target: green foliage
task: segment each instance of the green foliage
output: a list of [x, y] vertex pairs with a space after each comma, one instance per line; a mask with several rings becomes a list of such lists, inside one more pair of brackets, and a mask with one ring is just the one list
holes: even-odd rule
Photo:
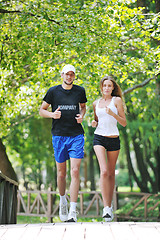
[[[134, 198], [136, 197], [128, 197], [126, 202], [123, 197], [125, 204], [119, 206], [119, 208], [116, 212], [116, 214], [118, 214], [120, 221], [123, 221], [123, 216], [127, 215], [127, 214], [133, 207], [134, 206], [140, 201]], [[147, 217], [151, 220], [152, 218], [154, 222], [154, 219], [158, 219], [159, 215], [159, 205], [153, 210], [149, 209], [151, 208], [156, 204], [158, 203], [158, 195], [157, 198], [153, 197], [150, 197], [147, 201], [147, 208], [149, 211], [147, 213]], [[137, 206], [130, 215], [130, 219], [134, 218], [134, 217], [138, 219], [139, 217], [142, 221], [146, 221], [144, 214], [144, 202], [143, 202]]]
[[[53, 150], [50, 130], [51, 126], [51, 121], [48, 119], [40, 119], [30, 118], [22, 124], [15, 126], [11, 133], [6, 140], [6, 145], [9, 145], [11, 149], [8, 149], [10, 153], [10, 160], [14, 162], [14, 161], [19, 162], [16, 167], [17, 172], [19, 177], [20, 184], [25, 184], [29, 183], [28, 188], [35, 188], [35, 183], [38, 188], [40, 188], [41, 183], [45, 184], [46, 189], [50, 184], [55, 190], [56, 184], [56, 177], [55, 162], [53, 154]], [[45, 171], [46, 178], [44, 180], [42, 177], [44, 174]]]
[[121, 170], [120, 168], [118, 175], [116, 175], [116, 184], [118, 187], [121, 186], [129, 186], [129, 181], [128, 170], [127, 169]]
[[[23, 123], [26, 118], [33, 116], [37, 117], [39, 108], [44, 95], [48, 88], [61, 82], [60, 75], [60, 70], [65, 63], [69, 63], [75, 65], [77, 71], [75, 83], [85, 86], [88, 100], [84, 126], [86, 131], [86, 150], [90, 151], [93, 131], [87, 130], [93, 117], [92, 103], [96, 98], [100, 96], [99, 84], [100, 78], [107, 74], [111, 74], [115, 76], [123, 91], [133, 87], [138, 84], [142, 84], [146, 79], [153, 78], [143, 89], [138, 88], [125, 97], [128, 113], [127, 117], [128, 121], [128, 126], [127, 128], [130, 144], [134, 134], [142, 146], [148, 146], [143, 149], [143, 156], [146, 156], [154, 162], [153, 165], [156, 166], [156, 161], [153, 154], [157, 149], [159, 136], [159, 80], [157, 76], [160, 72], [160, 49], [159, 45], [160, 37], [159, 31], [160, 23], [160, 13], [152, 13], [154, 1], [150, 2], [148, 13], [144, 14], [144, 8], [136, 8], [136, 1], [132, 0], [119, 1], [115, 0], [109, 1], [89, 1], [63, 0], [55, 1], [26, 0], [22, 1], [1, 1], [0, 6], [1, 11], [0, 20], [0, 128], [0, 137], [6, 138], [6, 144], [8, 142], [20, 155], [23, 160], [23, 165], [27, 166], [27, 161], [31, 162], [34, 157], [33, 166], [42, 165], [43, 160], [47, 162], [50, 154], [47, 147], [46, 153], [41, 149], [47, 146], [46, 140], [40, 144], [45, 146], [38, 146], [39, 139], [34, 136], [40, 132], [43, 126], [38, 129], [35, 123], [32, 122], [30, 126], [24, 127]], [[12, 132], [15, 131], [14, 138], [17, 142], [17, 145], [13, 144]], [[37, 179], [37, 170], [31, 176], [32, 179]], [[21, 124], [16, 130], [12, 130], [19, 124]], [[38, 160], [40, 155], [42, 155], [42, 159]]]
[[[3, 130], [1, 136], [6, 135], [13, 123], [17, 122], [17, 117], [22, 117], [37, 111], [43, 96], [47, 88], [60, 80], [59, 76], [59, 72], [64, 62], [74, 64], [77, 69], [77, 82], [85, 86], [87, 93], [89, 109], [94, 98], [98, 96], [99, 82], [100, 78], [106, 74], [112, 73], [122, 85], [122, 90], [139, 83], [145, 78], [158, 74], [159, 70], [155, 64], [159, 58], [159, 48], [154, 43], [152, 39], [159, 40], [158, 28], [158, 24], [159, 15], [154, 14], [150, 15], [146, 18], [140, 8], [130, 8], [129, 1], [111, 1], [94, 3], [94, 1], [38, 1], [40, 0], [30, 1], [27, 0], [22, 2], [1, 2], [1, 8], [7, 11], [19, 11], [1, 15], [1, 41], [0, 45], [1, 53], [1, 72], [2, 78], [0, 83], [1, 95], [1, 118], [0, 125]], [[151, 83], [150, 88], [155, 84]]]

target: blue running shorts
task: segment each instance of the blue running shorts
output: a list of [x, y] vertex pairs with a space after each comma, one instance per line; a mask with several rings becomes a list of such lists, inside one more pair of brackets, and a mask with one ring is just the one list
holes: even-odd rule
[[84, 156], [84, 136], [82, 133], [81, 135], [73, 136], [57, 136], [53, 135], [52, 138], [52, 144], [53, 144], [55, 160], [60, 163], [62, 163], [71, 158], [73, 158], [82, 159]]

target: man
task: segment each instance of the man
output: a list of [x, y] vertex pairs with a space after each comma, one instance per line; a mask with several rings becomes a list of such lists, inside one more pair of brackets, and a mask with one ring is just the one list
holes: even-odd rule
[[[41, 106], [40, 111], [40, 116], [47, 118], [52, 118], [52, 140], [57, 169], [57, 183], [60, 195], [59, 214], [61, 221], [77, 222], [76, 212], [76, 208], [79, 188], [79, 181], [80, 183], [79, 175], [81, 160], [84, 155], [84, 131], [81, 124], [86, 111], [86, 104], [87, 100], [84, 88], [73, 84], [75, 77], [75, 70], [74, 66], [70, 65], [65, 65], [62, 70], [61, 76], [63, 79], [62, 85], [57, 85], [50, 88], [43, 99], [44, 100]], [[65, 194], [66, 188], [66, 160], [70, 159], [71, 172], [70, 195], [70, 209], [68, 214], [67, 202]], [[51, 105], [52, 109], [52, 112], [50, 112], [46, 109]]]

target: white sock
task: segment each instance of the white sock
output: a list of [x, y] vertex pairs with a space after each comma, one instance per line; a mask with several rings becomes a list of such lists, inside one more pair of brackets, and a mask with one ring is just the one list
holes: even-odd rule
[[67, 204], [67, 200], [65, 195], [61, 196], [60, 194], [60, 204], [62, 204], [66, 205]]
[[70, 202], [70, 211], [76, 211], [77, 202]]

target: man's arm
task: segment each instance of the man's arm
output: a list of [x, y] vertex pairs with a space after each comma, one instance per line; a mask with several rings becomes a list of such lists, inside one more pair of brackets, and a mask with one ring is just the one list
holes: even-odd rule
[[83, 118], [86, 112], [86, 104], [84, 103], [80, 103], [80, 114], [82, 117]]
[[86, 111], [86, 104], [84, 103], [80, 103], [80, 114], [77, 114], [76, 117], [77, 123], [82, 123], [84, 115], [85, 115]]
[[51, 112], [47, 110], [50, 105], [51, 104], [49, 104], [46, 102], [44, 100], [42, 104], [39, 112], [40, 116], [44, 117], [45, 118], [50, 118], [59, 119], [61, 116], [61, 111], [59, 111], [60, 107], [58, 108], [53, 112]]

